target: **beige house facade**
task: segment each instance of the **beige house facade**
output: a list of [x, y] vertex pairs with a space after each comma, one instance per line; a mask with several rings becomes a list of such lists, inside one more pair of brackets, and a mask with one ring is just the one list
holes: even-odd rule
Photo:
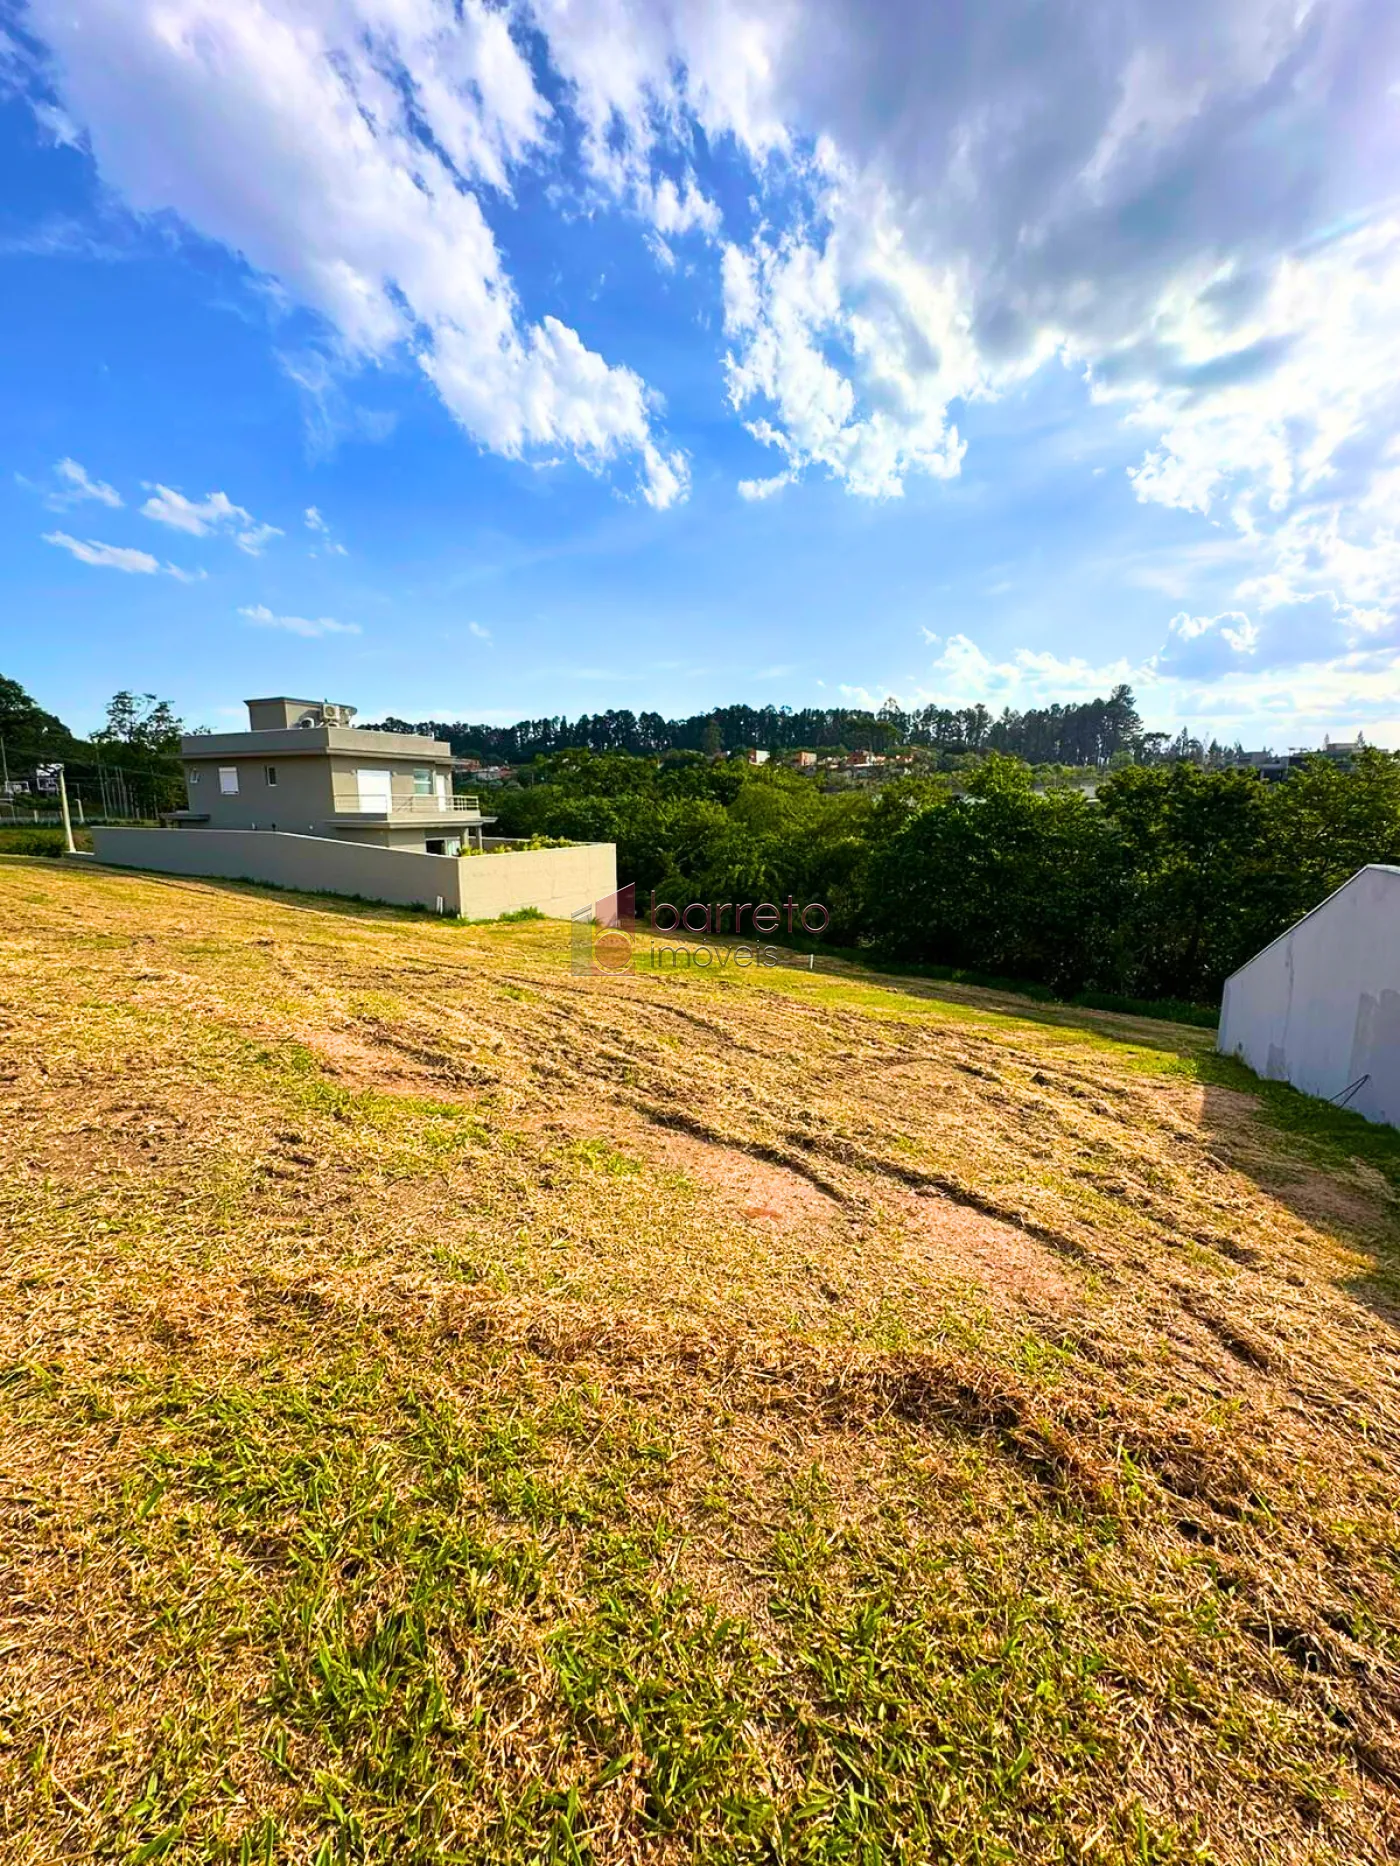
[[529, 909], [551, 918], [569, 919], [617, 893], [615, 845], [601, 842], [536, 849], [484, 834], [496, 818], [482, 815], [477, 795], [453, 794], [451, 746], [426, 736], [355, 728], [350, 706], [279, 697], [248, 701], [249, 729], [239, 733], [187, 735], [180, 743], [189, 802], [160, 828], [93, 827], [94, 856], [102, 863], [172, 875], [238, 880], [410, 906], [469, 919], [491, 919]]
[[280, 696], [248, 701], [249, 729], [239, 733], [186, 735], [181, 742], [188, 806], [166, 818], [173, 828], [274, 831], [338, 839], [421, 853], [455, 855], [484, 847], [484, 831], [495, 819], [482, 815], [478, 796], [453, 793], [451, 745], [428, 737], [355, 728], [352, 706]]

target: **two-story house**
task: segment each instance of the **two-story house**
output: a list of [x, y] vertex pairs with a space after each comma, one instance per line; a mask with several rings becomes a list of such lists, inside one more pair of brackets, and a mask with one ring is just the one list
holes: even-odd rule
[[482, 848], [484, 828], [496, 819], [481, 814], [478, 796], [453, 793], [451, 748], [447, 743], [419, 735], [354, 728], [354, 707], [275, 696], [247, 701], [250, 728], [245, 732], [187, 735], [180, 740], [189, 806], [166, 819], [176, 827], [277, 830], [434, 854], [460, 855], [464, 848]]

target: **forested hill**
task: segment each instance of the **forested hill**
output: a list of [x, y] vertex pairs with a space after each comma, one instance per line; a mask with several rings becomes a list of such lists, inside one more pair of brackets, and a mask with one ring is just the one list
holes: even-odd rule
[[1105, 699], [993, 715], [986, 706], [905, 710], [890, 699], [876, 712], [857, 709], [730, 706], [669, 721], [655, 712], [606, 711], [571, 721], [563, 716], [520, 721], [510, 727], [437, 720], [410, 722], [391, 717], [378, 723], [386, 729], [424, 733], [449, 741], [458, 756], [475, 756], [491, 762], [518, 763], [568, 749], [652, 755], [673, 751], [722, 753], [753, 747], [773, 751], [832, 748], [879, 750], [901, 744], [955, 753], [999, 751], [1033, 764], [1106, 765], [1118, 752], [1150, 757], [1167, 746], [1167, 735], [1144, 733], [1130, 687], [1120, 685]]

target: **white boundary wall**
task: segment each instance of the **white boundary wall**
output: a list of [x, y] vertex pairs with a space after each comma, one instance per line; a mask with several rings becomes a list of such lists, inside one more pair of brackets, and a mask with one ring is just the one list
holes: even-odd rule
[[460, 858], [278, 831], [93, 827], [95, 859], [105, 864], [194, 877], [235, 879], [435, 909], [440, 898], [445, 912], [482, 920], [531, 906], [552, 918], [566, 918], [617, 891], [614, 844], [581, 844], [565, 848], [500, 852]]
[[1225, 981], [1217, 1048], [1242, 1059], [1263, 1078], [1286, 1081], [1306, 1093], [1334, 1100], [1364, 1077], [1369, 1078], [1345, 1104], [1372, 1121], [1400, 1127], [1400, 868], [1371, 864]]

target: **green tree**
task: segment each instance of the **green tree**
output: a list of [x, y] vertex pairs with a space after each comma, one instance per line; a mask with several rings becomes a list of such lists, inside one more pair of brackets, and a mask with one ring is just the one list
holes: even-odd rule
[[106, 761], [120, 768], [128, 785], [137, 784], [135, 795], [142, 808], [169, 809], [185, 803], [185, 787], [178, 753], [183, 726], [170, 704], [151, 693], [137, 696], [123, 689], [108, 702], [106, 724], [93, 734], [93, 744], [116, 754]]
[[107, 723], [92, 735], [95, 743], [124, 746], [152, 757], [165, 758], [178, 753], [183, 726], [168, 701], [160, 700], [153, 692], [138, 696], [122, 689], [107, 703]]
[[1400, 756], [1367, 747], [1349, 771], [1318, 755], [1283, 782], [1266, 787], [1265, 814], [1270, 853], [1269, 896], [1274, 912], [1297, 917], [1340, 886], [1365, 863], [1400, 863]]
[[0, 675], [0, 740], [4, 742], [5, 758], [12, 775], [37, 763], [69, 760], [81, 749], [80, 743], [58, 717], [42, 709], [18, 682]]
[[883, 812], [884, 837], [871, 855], [865, 916], [868, 932], [893, 955], [1040, 981], [1068, 991], [1100, 982], [1112, 889], [1099, 887], [1111, 862], [1100, 813], [1077, 792], [1036, 793], [1029, 766], [993, 753], [970, 779], [962, 799], [910, 786]]
[[1118, 899], [1114, 916], [1113, 988], [1141, 995], [1205, 999], [1215, 995], [1226, 974], [1279, 931], [1278, 907], [1265, 886], [1267, 790], [1252, 770], [1209, 771], [1186, 759], [1165, 767], [1127, 769], [1115, 774], [1098, 789], [1099, 806], [1115, 840]]

